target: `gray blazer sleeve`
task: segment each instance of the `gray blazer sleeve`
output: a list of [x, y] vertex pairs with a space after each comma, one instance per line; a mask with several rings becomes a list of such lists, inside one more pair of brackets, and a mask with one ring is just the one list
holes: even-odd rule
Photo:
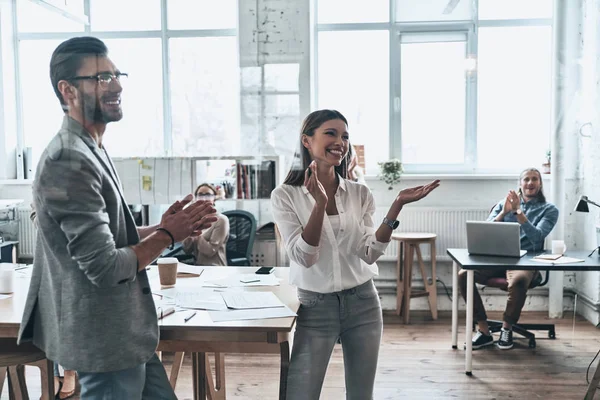
[[98, 167], [89, 157], [74, 149], [64, 149], [56, 158], [46, 158], [46, 164], [36, 182], [39, 192], [44, 194], [37, 199], [42, 202], [49, 215], [60, 227], [68, 242], [67, 249], [68, 253], [93, 284], [99, 287], [111, 287], [135, 279], [137, 271], [137, 256], [131, 247], [116, 248], [114, 237], [109, 227], [109, 218], [102, 192], [103, 176]]

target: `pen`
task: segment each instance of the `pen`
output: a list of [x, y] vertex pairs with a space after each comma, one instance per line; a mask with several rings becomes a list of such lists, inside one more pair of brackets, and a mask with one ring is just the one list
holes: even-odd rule
[[184, 322], [188, 322], [191, 319], [196, 315], [196, 312], [195, 311], [187, 317], [184, 318]]
[[240, 280], [241, 283], [251, 283], [260, 282], [260, 279], [255, 279], [257, 280], [248, 280], [250, 281], [244, 280]]

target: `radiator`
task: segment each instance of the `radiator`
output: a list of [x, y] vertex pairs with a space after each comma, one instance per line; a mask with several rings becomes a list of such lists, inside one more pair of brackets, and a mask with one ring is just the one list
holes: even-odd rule
[[18, 258], [33, 258], [35, 245], [36, 229], [30, 218], [31, 208], [18, 208], [18, 233], [19, 237], [18, 254]]
[[[437, 259], [441, 261], [450, 260], [446, 253], [447, 248], [466, 248], [466, 220], [485, 220], [489, 213], [489, 209], [417, 207], [406, 206], [399, 216], [400, 224], [396, 232], [428, 232], [437, 234], [436, 247]], [[34, 254], [35, 236], [35, 228], [29, 217], [31, 209], [22, 207], [18, 210], [19, 218], [19, 236], [18, 257], [32, 258]], [[384, 257], [388, 260], [396, 260], [398, 253], [398, 242], [393, 240], [388, 247]], [[376, 224], [383, 219], [389, 209], [381, 207], [377, 209], [374, 219]], [[422, 246], [421, 251], [425, 259], [430, 259], [430, 251], [429, 246]], [[267, 260], [254, 260], [256, 262]]]
[[[489, 209], [458, 208], [414, 207], [408, 206], [402, 209], [399, 218], [400, 224], [395, 232], [408, 232], [433, 233], [437, 234], [436, 245], [437, 261], [449, 261], [450, 257], [446, 253], [447, 248], [466, 248], [466, 220], [485, 220], [489, 214]], [[388, 247], [384, 256], [383, 260], [396, 260], [399, 249], [398, 242], [393, 240]], [[387, 213], [388, 209], [382, 207], [377, 209], [374, 220], [377, 226]], [[430, 246], [421, 246], [421, 251], [424, 259], [430, 259]]]

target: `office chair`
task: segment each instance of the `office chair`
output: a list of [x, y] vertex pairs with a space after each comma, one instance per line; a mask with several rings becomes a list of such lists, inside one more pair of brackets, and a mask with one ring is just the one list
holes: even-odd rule
[[230, 228], [229, 238], [226, 245], [226, 250], [227, 264], [230, 266], [251, 266], [251, 254], [255, 237], [257, 225], [255, 218], [251, 213], [241, 210], [223, 211], [223, 215], [227, 216], [229, 220]]
[[[556, 338], [554, 324], [527, 324], [517, 323], [512, 326], [512, 331], [528, 339], [530, 348], [535, 348], [536, 346], [535, 334], [529, 330], [548, 331], [548, 336], [551, 340]], [[494, 287], [504, 291], [508, 291], [508, 283], [505, 277], [495, 277], [487, 280], [485, 284], [486, 287]], [[542, 274], [538, 271], [532, 280], [529, 286], [529, 289], [544, 286], [548, 283], [550, 270], [546, 270], [545, 278], [542, 278]], [[491, 332], [499, 332], [502, 327], [502, 321], [494, 320], [487, 320]]]
[[172, 250], [166, 248], [161, 255], [155, 260], [152, 263], [154, 266], [157, 262], [158, 258], [175, 257], [180, 262], [186, 263], [191, 265], [195, 265], [195, 257], [193, 254], [189, 254], [184, 251], [182, 242], [177, 242]]

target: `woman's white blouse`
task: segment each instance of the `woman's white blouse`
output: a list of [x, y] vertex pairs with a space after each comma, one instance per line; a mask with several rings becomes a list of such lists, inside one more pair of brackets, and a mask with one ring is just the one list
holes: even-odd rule
[[339, 215], [339, 233], [335, 234], [329, 218], [324, 218], [319, 246], [312, 246], [305, 242], [301, 235], [308, 221], [316, 201], [304, 186], [281, 185], [272, 192], [271, 197], [274, 219], [281, 234], [290, 262], [290, 282], [300, 288], [320, 293], [329, 293], [351, 288], [366, 282], [378, 273], [378, 268], [375, 262], [384, 252], [389, 243], [378, 242], [375, 237], [375, 229], [373, 218], [375, 207], [373, 196], [367, 187], [361, 184], [345, 180], [339, 177], [340, 184], [334, 198]]
[[332, 231], [336, 237], [339, 233], [340, 227], [340, 219], [339, 215], [327, 215], [327, 216], [332, 227]]

